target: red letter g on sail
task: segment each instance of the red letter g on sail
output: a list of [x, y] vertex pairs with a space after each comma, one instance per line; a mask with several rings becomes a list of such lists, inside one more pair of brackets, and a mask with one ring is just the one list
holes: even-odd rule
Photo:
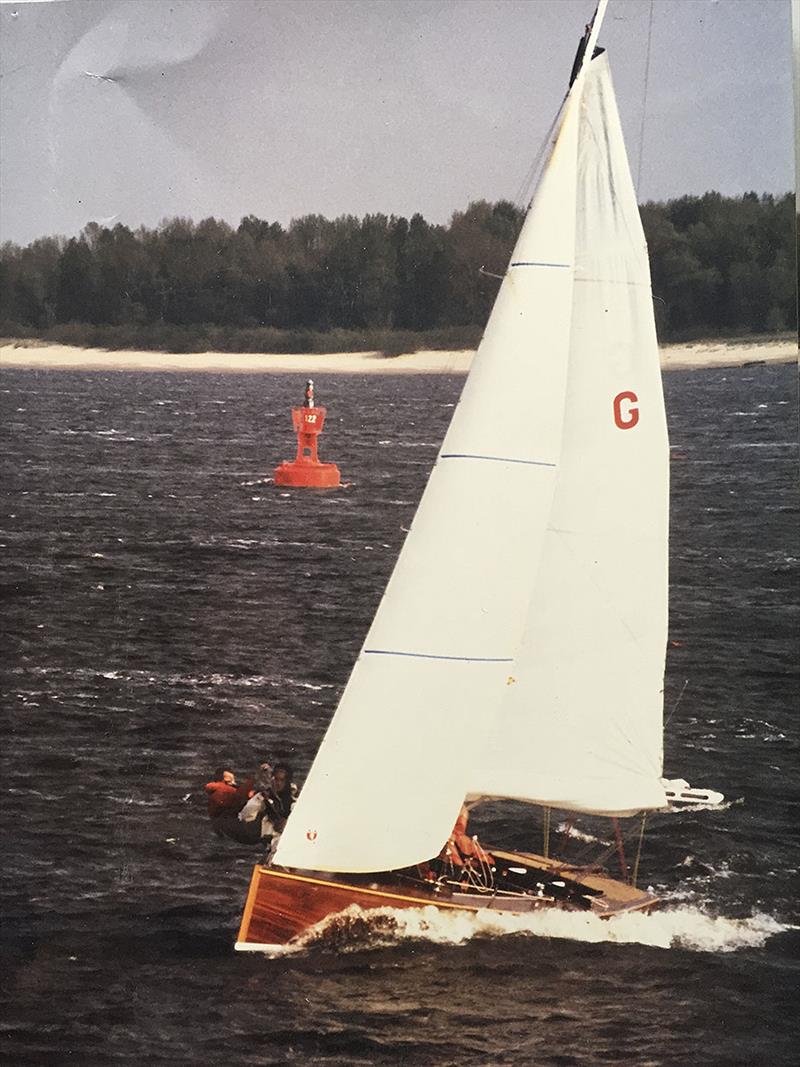
[[[639, 401], [637, 395], [631, 391], [622, 391], [614, 398], [613, 405], [614, 420], [618, 429], [629, 429], [635, 427], [639, 420], [639, 409], [630, 405]], [[627, 402], [624, 411], [622, 406], [623, 402]]]

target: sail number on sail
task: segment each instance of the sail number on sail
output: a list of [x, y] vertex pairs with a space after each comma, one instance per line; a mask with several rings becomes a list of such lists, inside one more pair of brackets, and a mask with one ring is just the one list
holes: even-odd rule
[[639, 420], [639, 407], [627, 406], [624, 412], [622, 406], [623, 401], [627, 401], [629, 405], [638, 402], [638, 396], [630, 390], [621, 392], [614, 397], [613, 406], [614, 420], [618, 429], [631, 429], [636, 426]]

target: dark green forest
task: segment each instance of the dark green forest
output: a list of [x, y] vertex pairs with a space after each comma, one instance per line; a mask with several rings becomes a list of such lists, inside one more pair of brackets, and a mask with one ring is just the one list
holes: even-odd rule
[[[314, 214], [293, 220], [288, 227], [247, 215], [236, 228], [211, 217], [197, 223], [184, 218], [169, 219], [154, 229], [89, 224], [78, 238], [46, 237], [21, 247], [7, 242], [0, 250], [0, 335], [110, 348], [149, 348], [177, 352], [199, 351], [282, 352], [379, 348], [388, 354], [424, 347], [472, 347], [478, 342], [499, 285], [495, 276], [504, 272], [524, 213], [511, 203], [480, 201], [453, 215], [448, 225], [432, 225], [417, 213], [410, 219], [379, 214], [330, 220]], [[785, 331], [796, 326], [794, 197], [750, 194], [733, 198], [710, 192], [640, 207], [650, 251], [655, 309], [660, 338], [664, 341]]]

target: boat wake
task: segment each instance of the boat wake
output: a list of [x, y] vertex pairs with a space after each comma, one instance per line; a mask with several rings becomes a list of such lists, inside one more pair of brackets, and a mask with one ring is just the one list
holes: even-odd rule
[[427, 941], [435, 944], [462, 945], [475, 938], [522, 935], [597, 943], [639, 944], [663, 949], [680, 948], [701, 952], [731, 952], [741, 949], [760, 949], [771, 936], [796, 928], [761, 912], [739, 919], [710, 915], [693, 906], [683, 905], [649, 914], [633, 913], [608, 920], [589, 913], [549, 910], [527, 915], [498, 914], [487, 911], [475, 913], [444, 912], [434, 907], [403, 909], [385, 908], [365, 911], [355, 905], [310, 929], [297, 944], [297, 950], [319, 947], [335, 948], [339, 951], [358, 951], [368, 948], [385, 947], [407, 941]]

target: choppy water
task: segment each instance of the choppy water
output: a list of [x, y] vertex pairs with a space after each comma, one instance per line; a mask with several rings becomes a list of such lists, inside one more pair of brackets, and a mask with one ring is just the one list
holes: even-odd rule
[[[288, 410], [301, 394], [300, 376], [179, 375], [4, 371], [0, 379], [4, 444], [2, 482], [6, 511], [0, 536], [5, 606], [3, 791], [5, 951], [3, 1053], [11, 1064], [332, 1064], [713, 1065], [794, 1064], [797, 925], [798, 742], [796, 712], [797, 428], [793, 367], [759, 367], [668, 374], [666, 384], [673, 450], [672, 620], [667, 682], [668, 708], [690, 680], [667, 731], [667, 771], [722, 790], [733, 802], [725, 811], [653, 817], [642, 866], [645, 879], [669, 897], [666, 911], [609, 925], [579, 914], [496, 920], [411, 912], [352, 920], [322, 933], [299, 951], [274, 961], [233, 954], [232, 947], [253, 854], [208, 835], [200, 791], [213, 766], [228, 759], [244, 771], [264, 754], [289, 753], [304, 774], [350, 669], [408, 526], [462, 382], [459, 377], [331, 377], [316, 384], [330, 414], [320, 452], [339, 463], [350, 488], [328, 493], [279, 491], [268, 480], [273, 465], [294, 453]], [[522, 845], [530, 828], [524, 807], [487, 812], [485, 838]]]

